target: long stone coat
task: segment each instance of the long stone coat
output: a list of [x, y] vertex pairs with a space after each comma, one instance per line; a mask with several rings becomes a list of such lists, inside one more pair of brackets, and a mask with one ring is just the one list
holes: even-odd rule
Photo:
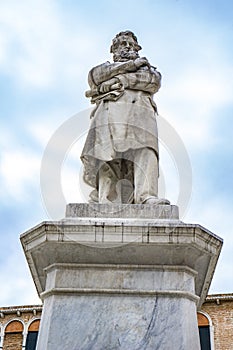
[[[153, 148], [158, 158], [158, 135], [156, 119], [157, 109], [152, 97], [155, 92], [160, 88], [161, 76], [159, 72], [153, 66], [136, 69], [132, 60], [125, 62], [110, 63], [108, 62], [95, 67], [90, 71], [88, 79], [91, 90], [86, 94], [92, 97], [92, 103], [97, 104], [91, 116], [91, 124], [82, 153], [81, 158], [84, 164], [84, 181], [96, 189], [97, 181], [96, 179], [99, 167], [101, 163], [111, 161], [117, 158], [121, 158], [130, 151], [142, 148]], [[98, 87], [104, 82], [116, 77], [118, 83], [113, 85], [111, 91], [103, 94], [99, 93]]]

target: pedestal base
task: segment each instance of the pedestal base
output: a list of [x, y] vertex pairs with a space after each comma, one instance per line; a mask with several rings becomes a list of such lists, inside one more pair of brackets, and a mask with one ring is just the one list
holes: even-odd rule
[[198, 299], [194, 293], [194, 280], [196, 273], [190, 269], [186, 268], [163, 266], [122, 266], [116, 265], [102, 266], [54, 264], [47, 271], [47, 277], [48, 291], [43, 293], [44, 303], [44, 311], [41, 326], [38, 344], [38, 349], [56, 350], [61, 349], [97, 349], [104, 350], [119, 349], [136, 350], [146, 349], [155, 350], [184, 349], [199, 350], [199, 341], [196, 314], [196, 303]]
[[[122, 217], [117, 216], [112, 205], [109, 216], [102, 217], [98, 214], [98, 205], [92, 206], [75, 204], [67, 208], [67, 218], [58, 222], [45, 222], [22, 235], [21, 239], [31, 272], [39, 294], [44, 301], [44, 305], [37, 350], [52, 350], [123, 349], [128, 350], [143, 349], [148, 350], [152, 349], [165, 350], [182, 349], [196, 350], [200, 348], [196, 314], [197, 308], [205, 300], [222, 244], [221, 239], [199, 225], [185, 224], [179, 221], [177, 208], [170, 206], [147, 210], [147, 206], [128, 207], [119, 205], [115, 208]], [[102, 205], [101, 210], [107, 210]], [[124, 210], [128, 210], [127, 216]]]

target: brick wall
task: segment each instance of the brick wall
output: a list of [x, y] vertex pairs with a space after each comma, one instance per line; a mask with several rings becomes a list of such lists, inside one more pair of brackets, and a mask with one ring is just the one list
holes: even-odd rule
[[22, 350], [22, 345], [23, 337], [22, 333], [7, 333], [4, 339], [3, 350]]
[[210, 317], [212, 321], [213, 328], [214, 334], [214, 350], [233, 350], [233, 300], [221, 299], [221, 296], [218, 300], [217, 296], [216, 299], [212, 300], [212, 301], [207, 298], [207, 302], [203, 304], [201, 311], [206, 312]]

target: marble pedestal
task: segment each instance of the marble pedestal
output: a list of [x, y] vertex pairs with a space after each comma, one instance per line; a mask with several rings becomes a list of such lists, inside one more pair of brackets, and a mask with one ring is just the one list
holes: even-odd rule
[[22, 235], [21, 240], [37, 290], [44, 303], [42, 318], [37, 350], [77, 350], [86, 349], [165, 350], [182, 349], [196, 350], [200, 349], [196, 314], [206, 297], [223, 241], [215, 235], [199, 225], [186, 224], [178, 220], [178, 207], [167, 205], [154, 206], [144, 205], [105, 205], [71, 204], [67, 206], [66, 218], [57, 222], [44, 222]]

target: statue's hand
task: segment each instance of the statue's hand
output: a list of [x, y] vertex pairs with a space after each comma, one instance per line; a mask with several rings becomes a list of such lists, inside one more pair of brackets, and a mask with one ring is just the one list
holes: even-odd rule
[[100, 93], [106, 93], [112, 90], [112, 86], [117, 83], [118, 83], [118, 79], [114, 78], [111, 79], [106, 81], [102, 83], [101, 84], [98, 89]]
[[134, 62], [135, 66], [138, 68], [143, 67], [141, 66], [146, 66], [150, 67], [150, 65], [146, 57], [139, 57], [141, 58], [137, 58]]

